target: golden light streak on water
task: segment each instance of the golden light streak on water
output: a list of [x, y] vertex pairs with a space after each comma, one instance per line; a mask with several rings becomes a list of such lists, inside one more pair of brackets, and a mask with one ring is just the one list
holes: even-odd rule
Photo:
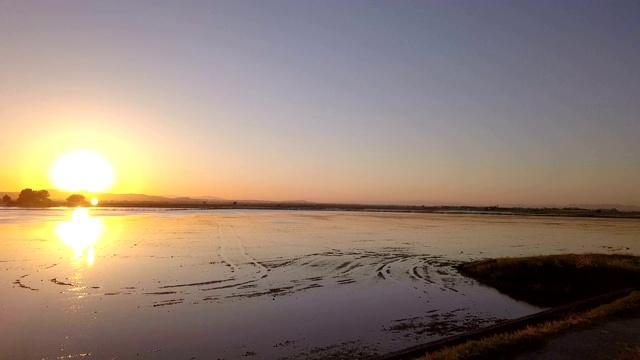
[[93, 247], [92, 247], [88, 250], [87, 255], [87, 263], [89, 266], [93, 265], [93, 264], [95, 260], [95, 252]]
[[87, 251], [87, 264], [92, 265], [95, 260], [95, 254], [93, 246], [99, 239], [104, 229], [104, 226], [99, 218], [90, 218], [87, 209], [79, 207], [72, 212], [71, 221], [58, 223], [55, 231], [58, 236], [65, 244], [73, 249], [76, 258], [82, 257], [86, 249]]

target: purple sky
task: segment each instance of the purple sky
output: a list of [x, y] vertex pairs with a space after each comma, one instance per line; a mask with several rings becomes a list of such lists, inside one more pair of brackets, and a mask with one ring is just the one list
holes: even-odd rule
[[611, 203], [640, 204], [640, 3], [635, 1], [207, 1], [0, 1], [0, 118], [2, 166], [0, 173], [0, 190], [18, 190], [24, 187], [47, 187], [47, 165], [73, 148], [90, 148], [110, 158], [120, 179], [112, 191], [186, 195], [213, 195], [233, 199], [299, 199], [348, 202], [430, 202], [484, 204], [530, 204]]

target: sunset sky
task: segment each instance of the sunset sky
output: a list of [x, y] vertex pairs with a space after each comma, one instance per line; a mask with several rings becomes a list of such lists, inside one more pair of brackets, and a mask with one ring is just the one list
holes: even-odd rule
[[118, 1], [0, 1], [0, 191], [18, 191], [23, 188], [54, 188], [48, 175], [54, 161], [72, 150], [88, 149], [104, 155], [116, 170], [116, 182], [109, 192], [191, 196], [211, 195], [229, 199], [304, 200], [327, 202], [357, 202], [503, 204], [640, 204], [640, 1], [624, 1]]

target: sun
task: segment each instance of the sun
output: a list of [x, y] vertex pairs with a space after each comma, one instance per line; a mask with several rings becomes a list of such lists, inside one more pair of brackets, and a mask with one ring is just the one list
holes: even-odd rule
[[90, 150], [77, 150], [65, 154], [55, 161], [51, 168], [50, 177], [56, 188], [60, 190], [71, 191], [78, 191], [101, 192], [108, 190], [113, 185], [115, 178], [114, 169], [106, 158], [98, 153]]

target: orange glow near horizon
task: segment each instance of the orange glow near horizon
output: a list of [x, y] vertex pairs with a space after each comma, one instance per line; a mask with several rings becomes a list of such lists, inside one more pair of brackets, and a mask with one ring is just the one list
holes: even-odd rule
[[114, 185], [115, 179], [115, 173], [113, 167], [105, 157], [91, 150], [77, 150], [68, 153], [57, 159], [51, 168], [49, 176], [56, 188], [67, 191], [83, 191], [100, 192], [108, 190]]

